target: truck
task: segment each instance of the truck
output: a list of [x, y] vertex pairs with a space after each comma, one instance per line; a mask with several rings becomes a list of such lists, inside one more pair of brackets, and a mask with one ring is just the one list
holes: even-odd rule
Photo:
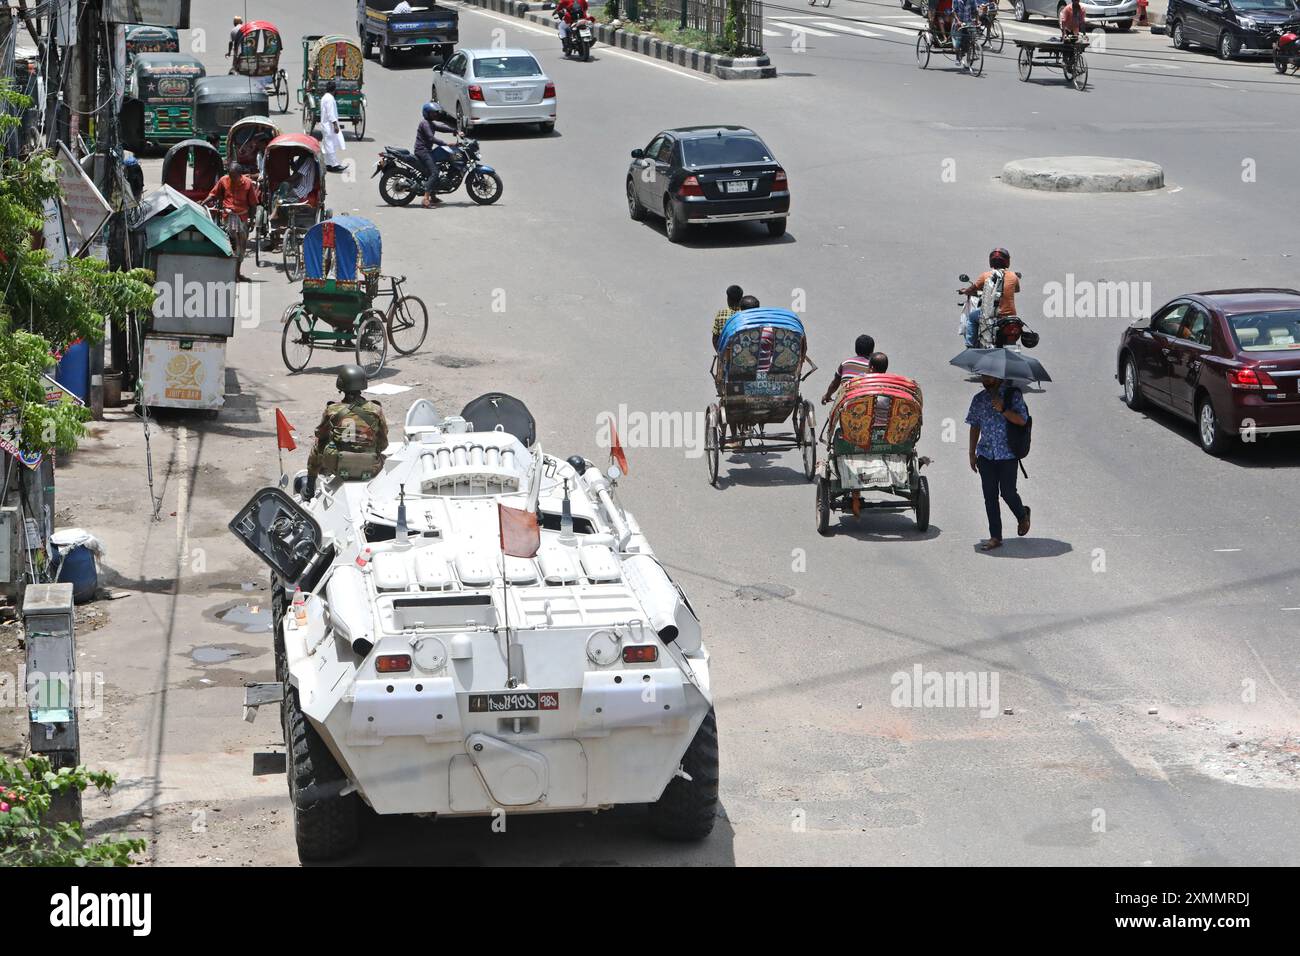
[[377, 473], [367, 481], [331, 477], [310, 490], [305, 470], [287, 487], [263, 487], [236, 515], [229, 528], [270, 567], [275, 680], [245, 686], [245, 719], [253, 720], [260, 706], [279, 705], [298, 854], [302, 861], [336, 859], [357, 846], [361, 814], [488, 818], [562, 811], [589, 812], [630, 804], [644, 805], [649, 826], [666, 840], [699, 841], [710, 835], [718, 812], [719, 762], [709, 655], [698, 615], [617, 495], [620, 468], [602, 472], [579, 454], [563, 459], [541, 452], [532, 415], [518, 398], [490, 392], [444, 418], [426, 397], [413, 402]]
[[392, 12], [402, 0], [357, 0], [357, 29], [364, 56], [370, 57], [377, 44], [380, 64], [386, 67], [393, 66], [395, 54], [399, 52], [413, 52], [443, 63], [450, 57], [458, 40], [458, 10], [433, 3], [423, 5], [411, 4], [411, 12]]

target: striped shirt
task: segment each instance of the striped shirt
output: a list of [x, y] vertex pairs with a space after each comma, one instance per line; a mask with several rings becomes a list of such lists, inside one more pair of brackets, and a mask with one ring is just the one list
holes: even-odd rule
[[839, 365], [837, 373], [840, 377], [842, 382], [864, 375], [873, 374], [868, 358], [856, 355], [845, 360]]

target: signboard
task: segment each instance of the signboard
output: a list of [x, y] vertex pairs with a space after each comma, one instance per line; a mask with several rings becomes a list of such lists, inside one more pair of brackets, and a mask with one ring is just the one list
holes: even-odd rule
[[161, 254], [157, 258], [155, 273], [155, 298], [151, 330], [160, 333], [230, 337], [234, 335], [234, 320], [240, 304], [240, 286], [236, 278], [237, 262], [231, 257]]
[[142, 385], [145, 405], [151, 406], [204, 410], [220, 409], [224, 403], [225, 341], [206, 339], [148, 335], [144, 340], [142, 359]]
[[43, 225], [44, 249], [51, 254], [50, 265], [54, 268], [59, 267], [69, 256], [67, 237], [65, 232], [61, 205], [57, 200], [49, 199], [44, 202], [44, 221]]
[[128, 24], [143, 24], [186, 29], [190, 27], [190, 12], [191, 0], [104, 0], [104, 14], [106, 21], [113, 23]]
[[59, 180], [62, 196], [64, 230], [67, 234], [69, 248], [73, 256], [79, 255], [84, 247], [95, 237], [111, 215], [111, 207], [83, 170], [64, 143], [59, 142], [57, 160], [60, 166]]

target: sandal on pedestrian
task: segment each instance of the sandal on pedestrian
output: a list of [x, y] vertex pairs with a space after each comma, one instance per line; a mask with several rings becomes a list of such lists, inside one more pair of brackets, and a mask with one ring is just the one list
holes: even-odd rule
[[990, 538], [979, 545], [979, 550], [987, 552], [1001, 547], [1003, 543], [1001, 539]]
[[1017, 530], [1018, 536], [1023, 536], [1027, 535], [1030, 529], [1030, 508], [1026, 506], [1024, 509], [1024, 516], [1018, 524]]
[[425, 195], [422, 200], [422, 206], [425, 208], [430, 208], [432, 204], [429, 196]]

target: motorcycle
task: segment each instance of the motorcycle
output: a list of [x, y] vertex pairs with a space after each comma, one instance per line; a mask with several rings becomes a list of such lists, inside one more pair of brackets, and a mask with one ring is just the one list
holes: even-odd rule
[[[479, 157], [480, 146], [477, 140], [461, 136], [452, 148], [453, 159], [438, 164], [438, 177], [435, 187], [436, 194], [446, 194], [456, 191], [463, 182], [471, 199], [477, 204], [488, 205], [496, 202], [502, 194], [503, 182], [494, 169], [482, 163]], [[371, 178], [381, 176], [378, 186], [381, 197], [388, 205], [405, 206], [424, 194], [427, 174], [422, 162], [409, 149], [387, 146], [379, 156]]]
[[562, 39], [562, 48], [563, 54], [566, 58], [573, 54], [583, 61], [590, 61], [590, 52], [594, 42], [593, 19], [584, 17], [570, 24], [567, 33]]
[[1292, 27], [1282, 27], [1274, 29], [1273, 35], [1274, 41], [1273, 55], [1275, 68], [1279, 74], [1285, 75], [1289, 70], [1294, 73], [1300, 73], [1300, 28]]
[[[977, 330], [976, 340], [978, 348], [1006, 347], [1017, 348], [1021, 346], [1032, 349], [1039, 343], [1040, 337], [1038, 333], [1030, 329], [1019, 316], [1004, 316], [986, 317], [981, 315]], [[962, 306], [959, 317], [959, 333], [965, 342], [966, 316], [981, 305], [972, 294], [964, 294]], [[971, 282], [969, 275], [961, 274], [958, 280], [967, 285]], [[1018, 279], [1021, 275], [1017, 272]]]

